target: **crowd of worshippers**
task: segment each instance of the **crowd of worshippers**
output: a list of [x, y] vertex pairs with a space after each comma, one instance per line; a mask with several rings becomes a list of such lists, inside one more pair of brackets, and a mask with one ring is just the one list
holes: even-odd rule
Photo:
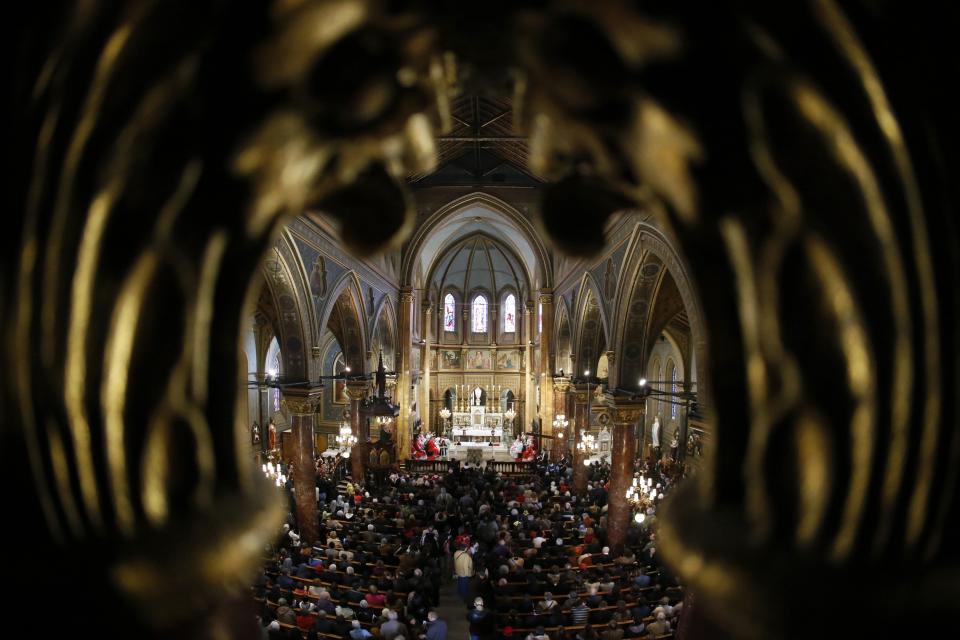
[[[445, 640], [447, 623], [436, 616], [441, 585], [452, 578], [465, 606], [471, 639], [519, 638], [550, 640], [570, 638], [655, 638], [669, 635], [681, 608], [682, 591], [656, 554], [656, 505], [648, 506], [643, 523], [631, 523], [623, 551], [612, 555], [606, 544], [609, 465], [591, 464], [587, 492], [582, 498], [572, 494], [572, 467], [561, 462], [539, 467], [536, 475], [514, 480], [484, 468], [460, 468], [443, 475], [392, 474], [384, 485], [364, 488], [348, 483], [344, 492], [327, 498], [319, 491], [319, 536], [313, 544], [301, 541], [292, 511], [253, 590], [262, 605], [260, 620], [266, 638], [364, 638]], [[669, 491], [671, 478], [656, 477], [663, 491]]]

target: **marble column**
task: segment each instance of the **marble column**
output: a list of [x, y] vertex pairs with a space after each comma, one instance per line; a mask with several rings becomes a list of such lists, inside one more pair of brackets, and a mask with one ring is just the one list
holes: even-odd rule
[[420, 367], [421, 371], [420, 392], [420, 399], [418, 403], [418, 410], [421, 418], [424, 431], [435, 431], [431, 428], [434, 420], [433, 408], [430, 400], [431, 392], [431, 338], [433, 330], [433, 316], [431, 304], [427, 303], [423, 305], [422, 331], [421, 333], [423, 341]]
[[366, 419], [360, 415], [360, 404], [366, 395], [367, 389], [367, 381], [352, 381], [347, 383], [347, 393], [350, 399], [350, 411], [351, 431], [357, 439], [357, 444], [352, 448], [350, 457], [351, 477], [354, 481], [364, 483], [369, 435], [369, 429]]
[[411, 353], [413, 338], [414, 293], [410, 287], [402, 287], [400, 293], [400, 300], [398, 322], [398, 327], [400, 351], [396, 358], [397, 384], [397, 390], [393, 402], [399, 406], [400, 412], [395, 427], [394, 439], [396, 444], [396, 460], [406, 460], [409, 456], [412, 425], [410, 423], [410, 389], [412, 382], [410, 369], [411, 365]]
[[[570, 378], [564, 377], [554, 377], [553, 382], [555, 401], [555, 415], [564, 415], [569, 424], [560, 432], [554, 430], [550, 457], [555, 460], [558, 459], [565, 453], [567, 444], [571, 437], [571, 430], [570, 428], [573, 424], [573, 416], [567, 413], [568, 398], [570, 389]], [[563, 437], [559, 437], [559, 433], [562, 433]]]
[[611, 473], [608, 494], [608, 522], [607, 527], [608, 543], [612, 554], [617, 555], [622, 550], [632, 518], [632, 508], [626, 498], [627, 489], [631, 486], [635, 467], [636, 451], [635, 427], [644, 414], [645, 400], [614, 399], [608, 394], [608, 406], [607, 410], [613, 424], [613, 429], [611, 442], [612, 450]]
[[523, 369], [522, 373], [524, 384], [524, 412], [517, 417], [514, 427], [514, 435], [525, 432], [534, 419], [536, 411], [536, 392], [534, 374], [536, 369], [534, 357], [533, 338], [536, 330], [533, 305], [530, 301], [524, 305], [522, 326], [526, 342], [524, 348]]
[[293, 481], [295, 489], [296, 514], [302, 540], [311, 543], [317, 542], [318, 528], [316, 508], [316, 471], [314, 455], [315, 442], [314, 429], [316, 409], [320, 402], [321, 393], [319, 389], [292, 389], [283, 391], [283, 401], [287, 407], [291, 416], [293, 449]]
[[542, 289], [539, 296], [539, 301], [542, 306], [542, 329], [540, 333], [540, 415], [542, 428], [540, 433], [552, 435], [553, 430], [554, 405], [553, 394], [553, 363], [552, 352], [554, 348], [554, 328], [553, 324], [554, 314], [554, 297], [551, 289]]
[[257, 390], [258, 408], [258, 414], [257, 419], [260, 426], [260, 435], [261, 451], [266, 452], [269, 446], [269, 433], [268, 429], [269, 421], [269, 387], [266, 385], [264, 373], [257, 373], [258, 386]]
[[573, 431], [573, 439], [571, 443], [573, 454], [573, 484], [572, 491], [578, 495], [586, 494], [587, 478], [587, 469], [584, 464], [585, 456], [577, 446], [581, 438], [581, 434], [587, 430], [587, 412], [590, 399], [590, 394], [586, 384], [578, 384], [574, 386], [575, 402], [575, 427]]

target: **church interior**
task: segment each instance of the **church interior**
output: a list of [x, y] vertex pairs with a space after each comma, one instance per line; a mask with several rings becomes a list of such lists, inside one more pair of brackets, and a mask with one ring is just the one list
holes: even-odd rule
[[[960, 73], [950, 33], [960, 22], [958, 9], [860, 0], [807, 0], [776, 5], [627, 2], [448, 3], [311, 0], [92, 2], [34, 7], [21, 20], [9, 121], [11, 223], [0, 257], [0, 302], [6, 370], [0, 400], [8, 511], [25, 535], [9, 547], [8, 567], [25, 598], [71, 619], [66, 628], [96, 637], [334, 640], [623, 640], [931, 636], [953, 620], [960, 601], [960, 491], [960, 236], [957, 219], [960, 132], [948, 86]], [[19, 618], [18, 634], [51, 634], [53, 623]]]

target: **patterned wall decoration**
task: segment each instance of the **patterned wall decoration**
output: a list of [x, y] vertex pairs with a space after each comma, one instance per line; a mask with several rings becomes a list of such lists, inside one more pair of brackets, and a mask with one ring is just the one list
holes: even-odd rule
[[284, 374], [294, 378], [306, 377], [306, 364], [303, 341], [301, 335], [301, 329], [302, 321], [288, 273], [281, 262], [275, 256], [265, 261], [263, 271], [268, 280], [271, 290], [276, 298], [280, 316], [279, 321], [282, 328], [281, 333], [283, 337], [282, 349], [284, 361]]
[[607, 259], [599, 262], [590, 272], [599, 287], [607, 317], [612, 319], [614, 305], [616, 301], [616, 294], [628, 243], [622, 242]]
[[661, 275], [662, 262], [655, 254], [648, 253], [640, 267], [639, 273], [628, 300], [626, 321], [624, 329], [623, 350], [620, 360], [621, 380], [627, 385], [645, 375], [646, 354], [648, 347], [646, 343], [646, 333], [648, 320], [652, 305], [655, 286]]
[[322, 302], [325, 300], [331, 289], [347, 269], [337, 261], [328, 256], [324, 256], [316, 249], [298, 236], [293, 235], [298, 252], [307, 274], [312, 296], [318, 313], [319, 314], [323, 306]]

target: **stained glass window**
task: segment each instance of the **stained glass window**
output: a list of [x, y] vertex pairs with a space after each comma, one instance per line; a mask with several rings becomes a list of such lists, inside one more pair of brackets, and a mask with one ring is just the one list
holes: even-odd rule
[[479, 295], [474, 298], [472, 305], [472, 319], [471, 317], [472, 331], [475, 333], [487, 333], [487, 301], [483, 295]]
[[455, 323], [455, 308], [456, 308], [454, 296], [448, 293], [444, 299], [444, 332], [456, 332]]
[[542, 333], [542, 303], [538, 303], [538, 333]]
[[504, 301], [504, 322], [503, 329], [505, 333], [512, 333], [516, 331], [516, 302], [514, 294], [509, 294]]

